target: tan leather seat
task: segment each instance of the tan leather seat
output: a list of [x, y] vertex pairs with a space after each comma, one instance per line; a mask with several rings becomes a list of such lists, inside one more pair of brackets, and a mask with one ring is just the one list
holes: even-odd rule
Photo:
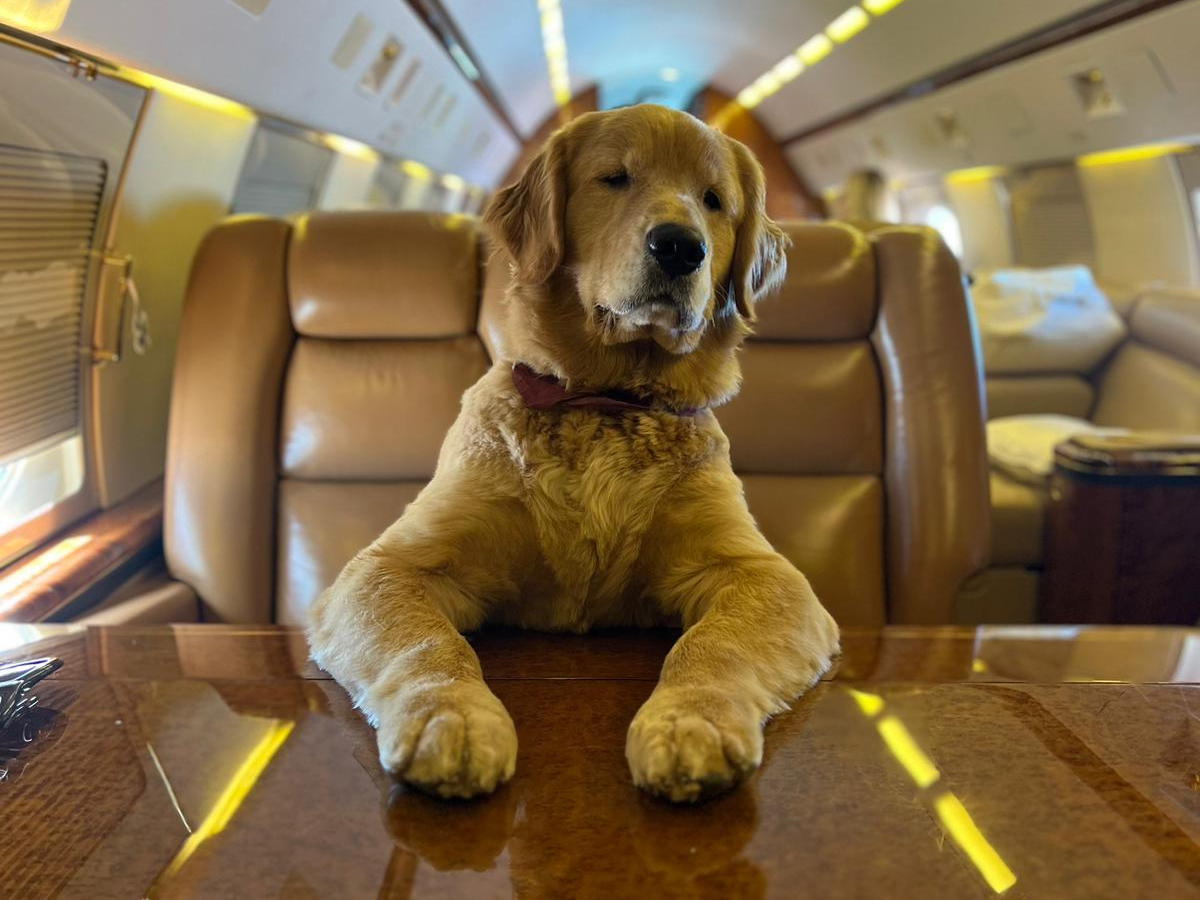
[[[474, 218], [422, 214], [315, 214], [294, 225], [262, 218], [232, 219], [209, 234], [198, 255], [188, 293], [178, 355], [168, 450], [166, 553], [173, 574], [196, 589], [208, 620], [303, 622], [308, 606], [349, 557], [394, 520], [432, 474], [443, 433], [456, 415], [461, 392], [505, 353], [498, 315], [508, 264], [488, 257]], [[822, 597], [843, 624], [949, 621], [959, 583], [986, 562], [988, 522], [981, 394], [958, 266], [931, 231], [896, 227], [871, 234], [835, 224], [795, 224], [787, 285], [761, 306], [757, 337], [744, 350], [745, 387], [739, 398], [718, 413], [732, 440], [734, 465], [743, 476], [751, 508], [774, 545], [809, 574]]]
[[[1200, 289], [1155, 289], [1142, 294], [1127, 307], [1129, 335], [1098, 374], [1094, 411], [1091, 418], [1096, 424], [1137, 429], [1200, 432]], [[992, 527], [991, 567], [967, 583], [958, 603], [958, 617], [964, 621], [1035, 621], [1042, 563], [1043, 519], [1047, 498], [1046, 489], [1025, 485], [996, 472], [991, 475]], [[988, 378], [989, 400], [995, 379]]]

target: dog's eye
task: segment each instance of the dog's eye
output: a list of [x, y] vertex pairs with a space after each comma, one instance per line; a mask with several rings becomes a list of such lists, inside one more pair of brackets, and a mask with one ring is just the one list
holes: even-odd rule
[[720, 198], [714, 191], [710, 190], [705, 193], [703, 200], [705, 206], [711, 210], [718, 211], [722, 208], [722, 206]]
[[600, 181], [609, 186], [615, 188], [622, 188], [628, 186], [630, 182], [630, 176], [626, 171], [622, 170], [601, 177]]

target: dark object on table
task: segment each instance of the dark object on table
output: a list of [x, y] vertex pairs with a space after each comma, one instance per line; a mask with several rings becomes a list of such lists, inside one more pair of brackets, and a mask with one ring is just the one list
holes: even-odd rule
[[4, 730], [11, 724], [37, 705], [38, 699], [31, 689], [40, 681], [61, 667], [62, 661], [52, 657], [32, 660], [0, 664], [0, 730]]
[[1200, 613], [1200, 436], [1172, 434], [1140, 434], [1118, 437], [1076, 437], [1057, 446], [1048, 509], [1041, 619], [1053, 623], [1142, 623], [1196, 625]]

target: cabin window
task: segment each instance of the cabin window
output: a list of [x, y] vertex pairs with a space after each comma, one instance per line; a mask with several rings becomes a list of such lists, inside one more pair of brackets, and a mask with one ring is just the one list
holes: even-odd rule
[[373, 208], [389, 210], [423, 209], [430, 184], [430, 175], [421, 170], [415, 175], [406, 172], [403, 164], [392, 159], [381, 163], [376, 171], [370, 194], [370, 204]]
[[233, 213], [256, 213], [281, 217], [316, 208], [333, 156], [331, 149], [309, 138], [306, 133], [260, 122], [250, 146], [233, 200], [232, 209]]
[[961, 226], [943, 186], [940, 181], [906, 185], [897, 196], [901, 222], [921, 224], [935, 229], [955, 256], [961, 258], [963, 254], [963, 238]]
[[124, 261], [105, 251], [113, 195], [146, 92], [141, 88], [100, 75], [91, 80], [76, 78], [66, 66], [15, 46], [0, 44], [0, 566], [98, 505], [90, 457], [95, 405], [91, 392], [93, 365], [120, 356], [122, 311], [117, 290], [100, 292], [100, 285], [117, 286]]
[[11, 530], [61, 500], [78, 492], [83, 484], [82, 408], [80, 366], [88, 272], [92, 262], [91, 251], [107, 174], [106, 160], [33, 149], [0, 146], [0, 535]]
[[924, 224], [937, 230], [949, 248], [957, 257], [961, 257], [963, 253], [963, 241], [961, 229], [956, 215], [947, 205], [939, 204], [929, 208], [926, 212], [924, 218]]
[[1200, 254], [1200, 150], [1194, 149], [1188, 152], [1177, 155], [1180, 176], [1185, 190], [1189, 199], [1194, 224], [1196, 245]]
[[1011, 199], [1011, 210], [1015, 260], [1018, 265], [1035, 268], [1074, 264], [1081, 264], [1094, 267], [1094, 240], [1089, 213], [1077, 168], [1072, 164], [1034, 167], [1010, 174], [1006, 180]]

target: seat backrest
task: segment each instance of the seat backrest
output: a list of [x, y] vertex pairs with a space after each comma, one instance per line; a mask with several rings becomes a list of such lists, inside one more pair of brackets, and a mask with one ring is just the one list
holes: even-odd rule
[[[210, 233], [198, 253], [187, 295], [173, 393], [167, 468], [165, 546], [171, 572], [197, 590], [208, 620], [303, 622], [309, 605], [349, 558], [393, 521], [432, 475], [443, 434], [457, 413], [460, 394], [503, 354], [497, 311], [508, 267], [504, 258], [488, 262], [475, 218], [409, 213], [314, 213], [294, 225], [263, 218], [233, 218]], [[743, 394], [717, 414], [731, 437], [734, 466], [743, 476], [750, 505], [768, 538], [809, 575], [827, 605], [844, 624], [948, 621], [960, 581], [987, 562], [987, 494], [981, 395], [969, 314], [956, 264], [934, 233], [926, 229], [886, 228], [870, 235], [835, 224], [794, 224], [788, 281], [780, 295], [762, 303], [756, 336], [743, 351]]]
[[1136, 299], [1129, 317], [1130, 337], [1119, 349], [1100, 375], [1094, 421], [1100, 425], [1153, 430], [1173, 430], [1200, 432], [1200, 290], [1192, 288], [1150, 290]]

